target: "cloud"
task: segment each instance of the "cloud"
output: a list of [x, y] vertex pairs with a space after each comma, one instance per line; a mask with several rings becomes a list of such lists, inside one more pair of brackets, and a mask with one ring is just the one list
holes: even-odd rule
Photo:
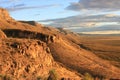
[[0, 4], [9, 3], [11, 1], [0, 1]]
[[16, 7], [24, 7], [26, 5], [23, 3], [19, 4], [18, 4], [11, 6], [15, 8]]
[[73, 16], [65, 18], [58, 19], [54, 19], [39, 21], [42, 22], [53, 22], [49, 24], [50, 26], [61, 27], [94, 27], [106, 25], [112, 25], [112, 24], [116, 25], [120, 25], [119, 23], [120, 21], [120, 16], [115, 14], [106, 14], [102, 15], [95, 15], [85, 16], [81, 15]]
[[57, 27], [61, 27], [65, 29], [70, 30], [74, 32], [80, 33], [93, 34], [101, 34], [99, 33], [103, 34], [101, 33], [106, 34], [118, 34], [119, 31], [120, 33], [120, 22], [119, 24], [120, 20], [120, 15], [114, 14], [103, 14], [99, 15], [90, 15], [88, 16], [78, 15], [65, 18], [57, 19], [52, 19], [40, 21], [40, 22], [44, 22], [43, 24], [48, 22], [52, 22], [48, 24], [45, 25], [47, 25]]
[[0, 7], [8, 9], [10, 9], [13, 8], [11, 9], [18, 7], [16, 8], [21, 7], [26, 5], [22, 2], [20, 1], [22, 0], [1, 0], [0, 3]]
[[47, 5], [39, 6], [27, 6], [24, 4], [18, 4], [10, 7], [6, 7], [6, 9], [9, 11], [16, 11], [21, 10], [32, 9], [36, 9], [37, 8], [42, 9], [46, 8], [60, 6], [56, 4]]
[[109, 17], [116, 17], [120, 15], [115, 14], [107, 14], [104, 16]]
[[1, 0], [0, 3], [1, 4], [6, 4], [18, 1], [21, 1], [19, 0]]
[[74, 32], [80, 33], [85, 32], [83, 33], [90, 32], [94, 32], [98, 31], [96, 32], [100, 31], [98, 32], [103, 31], [120, 31], [120, 25], [116, 25], [112, 24], [113, 25], [106, 25], [99, 27], [76, 27], [64, 28], [65, 29], [70, 30]]
[[72, 3], [70, 3], [72, 4], [68, 6], [67, 9], [76, 11], [85, 10], [119, 10], [120, 9], [119, 4], [120, 6], [120, 0], [79, 0], [79, 2], [74, 3], [76, 2]]
[[94, 22], [86, 22], [88, 23], [84, 22], [82, 23], [80, 23], [79, 26], [86, 27], [95, 27], [100, 25], [102, 23]]
[[[57, 7], [62, 5], [60, 4], [56, 4], [42, 5], [34, 5], [36, 4], [32, 5], [32, 6], [26, 3], [21, 0], [4, 0], [0, 1], [0, 6], [7, 9], [9, 11], [16, 11], [21, 10], [34, 9], [38, 8], [41, 9], [52, 7]], [[4, 4], [5, 4], [5, 5], [4, 6]], [[7, 6], [7, 4], [8, 4], [8, 5]], [[26, 4], [27, 4], [27, 5], [26, 6]]]
[[108, 30], [110, 31], [98, 31], [86, 32], [80, 32], [83, 34], [120, 34], [120, 31], [114, 30], [116, 31], [112, 30]]

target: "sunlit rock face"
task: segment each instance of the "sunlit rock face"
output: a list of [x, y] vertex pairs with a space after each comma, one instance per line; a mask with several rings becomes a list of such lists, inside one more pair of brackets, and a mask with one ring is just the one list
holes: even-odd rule
[[3, 31], [0, 30], [0, 40], [2, 38], [6, 38], [6, 36]]
[[2, 19], [3, 21], [3, 19], [7, 21], [12, 20], [13, 20], [9, 15], [8, 11], [2, 8], [0, 8], [0, 19]]

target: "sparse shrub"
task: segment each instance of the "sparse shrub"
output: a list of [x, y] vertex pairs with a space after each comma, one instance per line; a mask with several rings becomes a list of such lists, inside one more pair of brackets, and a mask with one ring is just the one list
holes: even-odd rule
[[49, 71], [49, 76], [47, 80], [58, 80], [58, 77], [56, 71], [54, 69]]
[[47, 79], [49, 78], [45, 77], [38, 76], [36, 80], [49, 80]]
[[37, 80], [41, 80], [43, 79], [39, 76], [38, 75]]
[[83, 80], [94, 80], [94, 79], [89, 73], [85, 73], [84, 76]]
[[0, 75], [0, 80], [12, 80], [10, 76], [4, 75]]
[[0, 74], [0, 80], [3, 80], [3, 75]]

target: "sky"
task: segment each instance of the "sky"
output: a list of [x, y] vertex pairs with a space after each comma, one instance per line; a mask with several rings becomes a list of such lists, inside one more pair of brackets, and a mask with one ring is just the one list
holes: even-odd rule
[[46, 25], [57, 27], [62, 27], [62, 28], [71, 30], [77, 32], [81, 32], [85, 33], [85, 32], [89, 33], [93, 32], [98, 33], [104, 32], [109, 33], [107, 32], [114, 34], [115, 31], [115, 34], [120, 33], [120, 9], [119, 4], [120, 6], [120, 0], [0, 0], [0, 7], [4, 8], [8, 10], [11, 16], [17, 20], [24, 20], [28, 21], [33, 20]]
[[7, 8], [5, 9], [9, 10], [10, 13], [12, 17], [18, 20], [36, 20], [34, 21], [40, 20], [53, 19], [58, 18], [62, 18], [75, 15], [79, 13], [78, 12], [67, 10], [64, 9], [69, 5], [69, 4], [73, 2], [77, 2], [79, 0], [0, 0], [0, 7]]

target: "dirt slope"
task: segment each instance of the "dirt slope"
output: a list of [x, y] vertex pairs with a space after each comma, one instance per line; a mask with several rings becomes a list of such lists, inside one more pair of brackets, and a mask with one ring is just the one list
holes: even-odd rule
[[[11, 19], [6, 10], [2, 9], [0, 9], [0, 14], [2, 14], [3, 16], [0, 15], [0, 28], [4, 33], [4, 34], [8, 37], [4, 39], [0, 39], [0, 50], [1, 48], [0, 55], [0, 74], [5, 75], [12, 77], [16, 80], [16, 79], [25, 80], [34, 80], [38, 78], [39, 77], [47, 77], [47, 79], [50, 75], [49, 72], [51, 69], [55, 69], [59, 75], [59, 79], [58, 80], [66, 78], [69, 80], [72, 79], [79, 80], [82, 78], [79, 76], [73, 71], [76, 71], [83, 74], [87, 72], [91, 74], [95, 77], [105, 78], [110, 79], [110, 78], [115, 79], [120, 79], [120, 69], [112, 65], [108, 62], [98, 57], [91, 52], [86, 50], [81, 46], [80, 39], [81, 38], [79, 35], [69, 32], [63, 30], [57, 29], [50, 27], [49, 28], [34, 22], [15, 21], [14, 19]], [[6, 17], [4, 14], [8, 15]], [[5, 13], [3, 13], [4, 10]], [[2, 18], [4, 17], [5, 19]]]
[[51, 50], [51, 52], [56, 60], [61, 62], [65, 64], [65, 65], [70, 67], [71, 68], [76, 70], [82, 73], [88, 72], [95, 76], [103, 77], [112, 78], [119, 78], [120, 72], [120, 70], [117, 68], [108, 63], [108, 62], [101, 59], [97, 57], [97, 56], [90, 52], [80, 48], [77, 48], [78, 46], [73, 45], [63, 40], [59, 41], [61, 42], [57, 42], [49, 44], [49, 46]]

